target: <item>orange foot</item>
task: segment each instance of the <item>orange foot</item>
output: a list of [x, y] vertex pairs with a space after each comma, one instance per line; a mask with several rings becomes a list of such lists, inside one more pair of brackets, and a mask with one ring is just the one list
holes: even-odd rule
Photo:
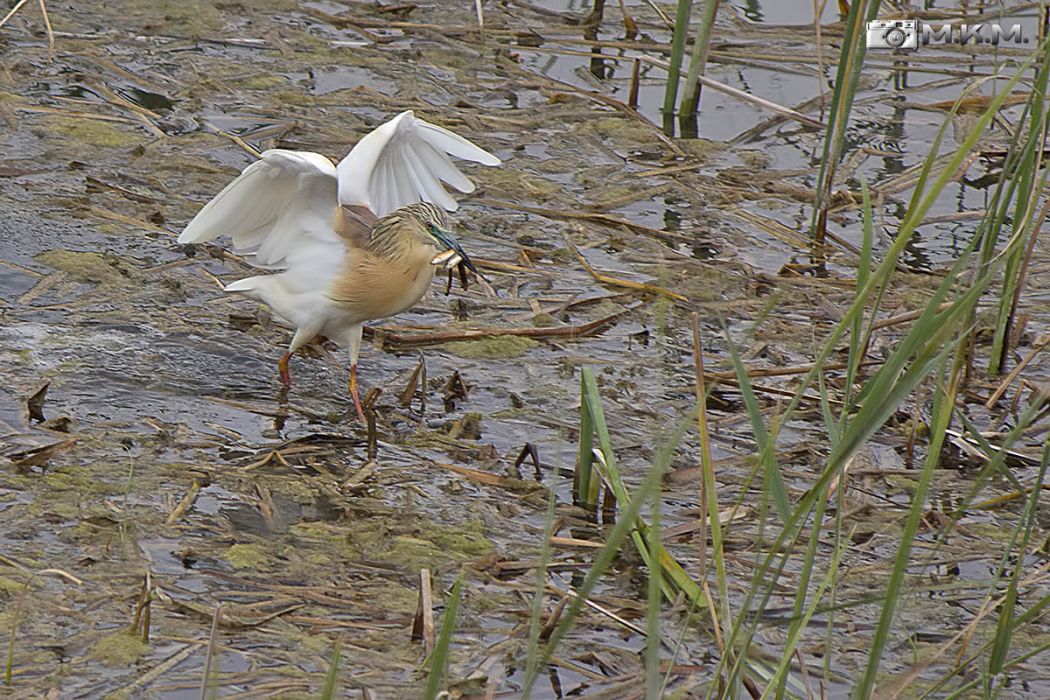
[[359, 419], [361, 423], [368, 424], [361, 404], [359, 396], [357, 382], [357, 365], [353, 364], [350, 369], [349, 390], [353, 400]]
[[286, 389], [290, 389], [292, 386], [292, 381], [289, 369], [289, 361], [292, 357], [292, 353], [288, 352], [279, 360], [278, 364], [281, 381]]

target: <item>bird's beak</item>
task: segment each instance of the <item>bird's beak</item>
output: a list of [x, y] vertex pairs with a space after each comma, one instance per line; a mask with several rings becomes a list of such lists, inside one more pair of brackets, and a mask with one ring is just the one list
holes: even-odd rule
[[433, 227], [430, 232], [434, 238], [447, 248], [432, 258], [431, 264], [451, 268], [457, 265], [462, 264], [472, 271], [478, 273], [469, 257], [462, 248], [452, 232], [438, 227]]

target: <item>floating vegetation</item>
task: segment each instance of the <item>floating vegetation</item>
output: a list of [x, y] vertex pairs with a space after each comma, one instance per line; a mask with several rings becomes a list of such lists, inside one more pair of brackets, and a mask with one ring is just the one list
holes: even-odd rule
[[[460, 357], [472, 359], [509, 359], [523, 356], [532, 349], [540, 345], [540, 342], [529, 337], [504, 335], [502, 336], [487, 336], [473, 340], [469, 340], [449, 342], [442, 345], [444, 349]], [[541, 327], [551, 327], [540, 324], [536, 324]]]
[[43, 133], [49, 138], [60, 137], [64, 147], [75, 152], [84, 152], [84, 146], [98, 148], [130, 148], [143, 143], [145, 139], [140, 131], [130, 124], [118, 126], [108, 122], [74, 117], [48, 116], [43, 121]]
[[136, 635], [124, 632], [102, 637], [92, 648], [90, 656], [105, 665], [119, 668], [128, 666], [134, 663], [150, 651], [149, 645]]
[[263, 546], [256, 544], [242, 544], [238, 543], [230, 546], [222, 555], [234, 569], [265, 570], [270, 557]]

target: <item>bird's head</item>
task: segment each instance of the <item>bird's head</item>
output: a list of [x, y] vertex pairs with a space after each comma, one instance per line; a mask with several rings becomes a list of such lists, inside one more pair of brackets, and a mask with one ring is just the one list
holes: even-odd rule
[[478, 273], [466, 252], [462, 248], [452, 231], [449, 219], [444, 210], [428, 202], [422, 202], [401, 208], [398, 212], [413, 218], [421, 225], [423, 234], [423, 242], [434, 246], [438, 251], [431, 261], [431, 264], [449, 268], [462, 264], [472, 271]]

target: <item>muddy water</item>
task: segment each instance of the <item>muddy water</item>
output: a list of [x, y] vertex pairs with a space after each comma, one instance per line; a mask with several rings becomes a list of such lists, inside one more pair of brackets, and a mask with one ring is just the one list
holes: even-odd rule
[[[464, 565], [469, 570], [449, 675], [460, 694], [520, 690], [527, 612], [549, 488], [558, 493], [564, 535], [597, 539], [600, 530], [571, 509], [569, 470], [575, 461], [579, 367], [595, 366], [625, 478], [635, 484], [674, 425], [694, 407], [689, 313], [700, 312], [712, 370], [727, 368], [723, 327], [729, 328], [755, 368], [803, 364], [849, 288], [776, 275], [804, 255], [755, 220], [804, 232], [811, 214], [805, 199], [773, 187], [781, 181], [812, 190], [821, 134], [789, 122], [748, 135], [769, 113], [706, 91], [699, 139], [676, 142], [677, 156], [658, 131], [585, 93], [625, 99], [631, 66], [606, 49], [599, 77], [590, 58], [540, 52], [500, 29], [529, 27], [548, 38], [541, 48], [579, 50], [577, 20], [589, 7], [548, 1], [485, 7], [490, 36], [480, 44], [470, 7], [415, 7], [404, 21], [459, 29], [383, 25], [403, 18], [362, 4], [243, 1], [135, 2], [51, 7], [59, 51], [51, 62], [32, 14], [5, 29], [0, 92], [4, 178], [0, 180], [0, 350], [5, 368], [0, 416], [7, 465], [0, 475], [0, 630], [14, 630], [14, 695], [198, 697], [215, 609], [220, 604], [211, 682], [222, 696], [317, 696], [335, 638], [344, 639], [341, 685], [351, 694], [411, 698], [422, 687], [424, 650], [410, 635], [421, 567], [432, 570], [439, 598]], [[602, 333], [588, 337], [465, 341], [425, 346], [427, 410], [397, 400], [419, 362], [419, 350], [376, 339], [362, 358], [363, 385], [380, 388], [377, 463], [367, 466], [367, 444], [345, 392], [346, 357], [320, 347], [293, 361], [294, 390], [281, 394], [273, 365], [290, 336], [253, 303], [221, 295], [219, 287], [249, 270], [217, 248], [184, 249], [173, 240], [196, 209], [253, 158], [235, 143], [315, 150], [338, 158], [374, 125], [406, 108], [463, 134], [505, 159], [503, 169], [471, 171], [481, 187], [456, 216], [473, 255], [523, 268], [488, 272], [492, 287], [432, 294], [415, 310], [383, 325], [417, 333], [483, 326], [565, 328], [620, 314]], [[842, 187], [883, 183], [920, 162], [944, 115], [910, 107], [957, 97], [967, 78], [941, 73], [959, 57], [939, 53], [933, 71], [895, 79], [888, 59], [876, 61], [858, 101]], [[813, 62], [783, 63], [789, 51], [814, 52], [809, 3], [734, 3], [722, 19], [710, 76], [790, 107], [817, 96], [820, 72]], [[894, 673], [970, 620], [1002, 548], [1000, 524], [995, 513], [971, 517], [957, 536], [923, 535], [938, 557], [917, 560], [916, 572], [960, 588], [907, 602], [886, 665]], [[890, 565], [909, 492], [904, 430], [887, 428], [870, 448], [875, 472], [858, 485], [857, 503], [878, 505], [859, 520], [838, 600], [863, 600]], [[541, 697], [605, 690], [614, 698], [637, 692], [642, 637], [596, 614], [583, 619], [537, 692]], [[979, 162], [947, 192], [906, 259], [918, 272], [938, 268], [965, 241], [973, 220], [951, 218], [984, 207], [992, 163]], [[726, 388], [712, 409], [723, 499], [742, 498], [755, 446], [737, 394]], [[829, 664], [831, 689], [842, 690], [861, 667], [879, 605], [866, 601], [813, 627], [816, 642], [829, 622], [841, 643]], [[794, 495], [805, 492], [826, 448], [816, 409], [786, 428], [781, 462]], [[677, 452], [665, 499], [668, 527], [695, 517], [697, 443], [691, 434]], [[628, 555], [602, 583], [597, 600], [630, 620], [641, 615], [645, 575]], [[695, 627], [684, 639], [671, 687], [695, 693], [711, 680], [713, 640]], [[730, 529], [734, 605], [740, 604], [751, 577], [757, 515]], [[659, 285], [689, 298], [680, 303], [598, 283], [578, 264], [567, 235], [595, 268], [615, 277]], [[798, 572], [790, 570], [758, 646], [776, 654]], [[590, 549], [555, 549], [551, 583], [578, 586]], [[921, 304], [934, 280], [913, 273], [889, 293], [888, 308], [903, 312]], [[665, 42], [668, 31], [645, 3], [626, 3], [648, 38]], [[1046, 329], [1046, 275], [1032, 280], [1031, 328]], [[640, 112], [656, 121], [661, 76], [643, 73]], [[944, 470], [935, 486], [941, 499], [965, 492], [967, 473]], [[889, 194], [878, 214], [890, 235], [909, 192]], [[856, 208], [843, 208], [831, 224], [847, 241], [858, 239]], [[683, 536], [671, 544], [687, 569], [697, 570], [695, 543]], [[525, 442], [537, 446], [542, 468], [512, 467]], [[598, 38], [622, 38], [620, 15], [608, 8]], [[39, 421], [30, 417], [25, 399], [50, 381]], [[635, 228], [566, 217], [581, 211], [623, 218]], [[670, 610], [665, 633], [673, 641], [685, 616]], [[144, 581], [149, 600], [148, 642], [141, 641]], [[999, 59], [981, 54], [972, 69], [992, 71]], [[731, 50], [740, 44], [762, 57], [745, 60]], [[652, 172], [673, 165], [694, 166], [670, 176]], [[832, 269], [851, 270], [852, 258], [842, 253]], [[1046, 250], [1040, 247], [1034, 269], [1046, 271]], [[765, 385], [790, 389], [790, 379], [769, 378]], [[1046, 376], [1045, 360], [1035, 361], [1032, 377]]]

